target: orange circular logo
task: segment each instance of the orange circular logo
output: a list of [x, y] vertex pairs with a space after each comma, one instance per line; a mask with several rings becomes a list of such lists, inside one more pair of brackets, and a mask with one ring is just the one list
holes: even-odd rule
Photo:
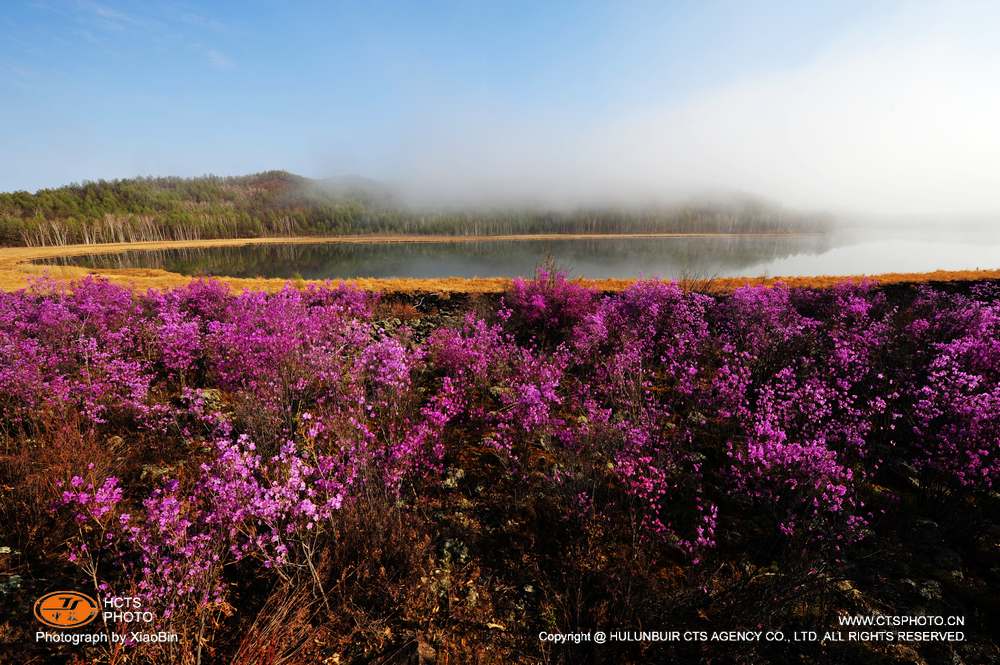
[[97, 603], [90, 596], [74, 591], [57, 591], [45, 595], [38, 599], [34, 606], [34, 615], [42, 623], [50, 627], [64, 629], [84, 626], [92, 621], [97, 617], [99, 610]]

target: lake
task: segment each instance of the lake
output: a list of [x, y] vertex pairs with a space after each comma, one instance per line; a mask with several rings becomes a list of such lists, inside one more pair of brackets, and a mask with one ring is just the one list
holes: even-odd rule
[[341, 243], [275, 244], [97, 254], [49, 259], [42, 262], [98, 268], [158, 268], [187, 275], [318, 279], [364, 277], [409, 277], [416, 278], [530, 276], [542, 262], [552, 261], [571, 275], [595, 278], [659, 277], [666, 278], [703, 278], [737, 276], [767, 276], [873, 274], [892, 272], [916, 272], [1000, 268], [1000, 233], [993, 231], [940, 232], [895, 230], [875, 233], [841, 232], [820, 235], [522, 240], [493, 240], [466, 242], [398, 243]]

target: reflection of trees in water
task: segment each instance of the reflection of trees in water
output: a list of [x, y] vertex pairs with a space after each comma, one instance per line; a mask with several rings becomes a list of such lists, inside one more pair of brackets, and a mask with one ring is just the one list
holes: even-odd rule
[[829, 235], [773, 237], [590, 239], [543, 241], [493, 241], [456, 243], [284, 244], [143, 251], [55, 258], [45, 262], [108, 269], [135, 268], [159, 268], [188, 275], [223, 275], [239, 277], [302, 277], [312, 279], [344, 277], [427, 277], [521, 275], [531, 274], [536, 266], [549, 257], [573, 275], [599, 277], [658, 275], [669, 277], [730, 274], [794, 254], [817, 254], [833, 247]]

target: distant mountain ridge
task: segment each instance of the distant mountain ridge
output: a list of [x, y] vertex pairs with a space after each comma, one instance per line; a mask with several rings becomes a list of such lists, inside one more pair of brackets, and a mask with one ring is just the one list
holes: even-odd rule
[[746, 233], [826, 230], [830, 221], [820, 216], [797, 214], [748, 198], [717, 203], [705, 202], [644, 209], [596, 208], [560, 211], [537, 208], [443, 209], [409, 209], [388, 185], [359, 175], [315, 180], [277, 169], [245, 176], [149, 177], [90, 182], [43, 190], [0, 194], [0, 243], [7, 245], [52, 245], [274, 236], [402, 233], [407, 234], [484, 235], [547, 233], [711, 232]]

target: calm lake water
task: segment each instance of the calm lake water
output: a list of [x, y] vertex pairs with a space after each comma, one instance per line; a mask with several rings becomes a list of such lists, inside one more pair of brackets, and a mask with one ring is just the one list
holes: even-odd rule
[[701, 278], [731, 276], [832, 275], [1000, 268], [1000, 231], [951, 232], [946, 235], [924, 231], [896, 231], [873, 234], [839, 233], [792, 237], [621, 238], [439, 243], [283, 244], [98, 254], [52, 259], [45, 262], [99, 268], [159, 268], [188, 275], [322, 279], [360, 277], [481, 277], [531, 275], [538, 265], [550, 259], [573, 276], [598, 278], [654, 277], [671, 278]]

